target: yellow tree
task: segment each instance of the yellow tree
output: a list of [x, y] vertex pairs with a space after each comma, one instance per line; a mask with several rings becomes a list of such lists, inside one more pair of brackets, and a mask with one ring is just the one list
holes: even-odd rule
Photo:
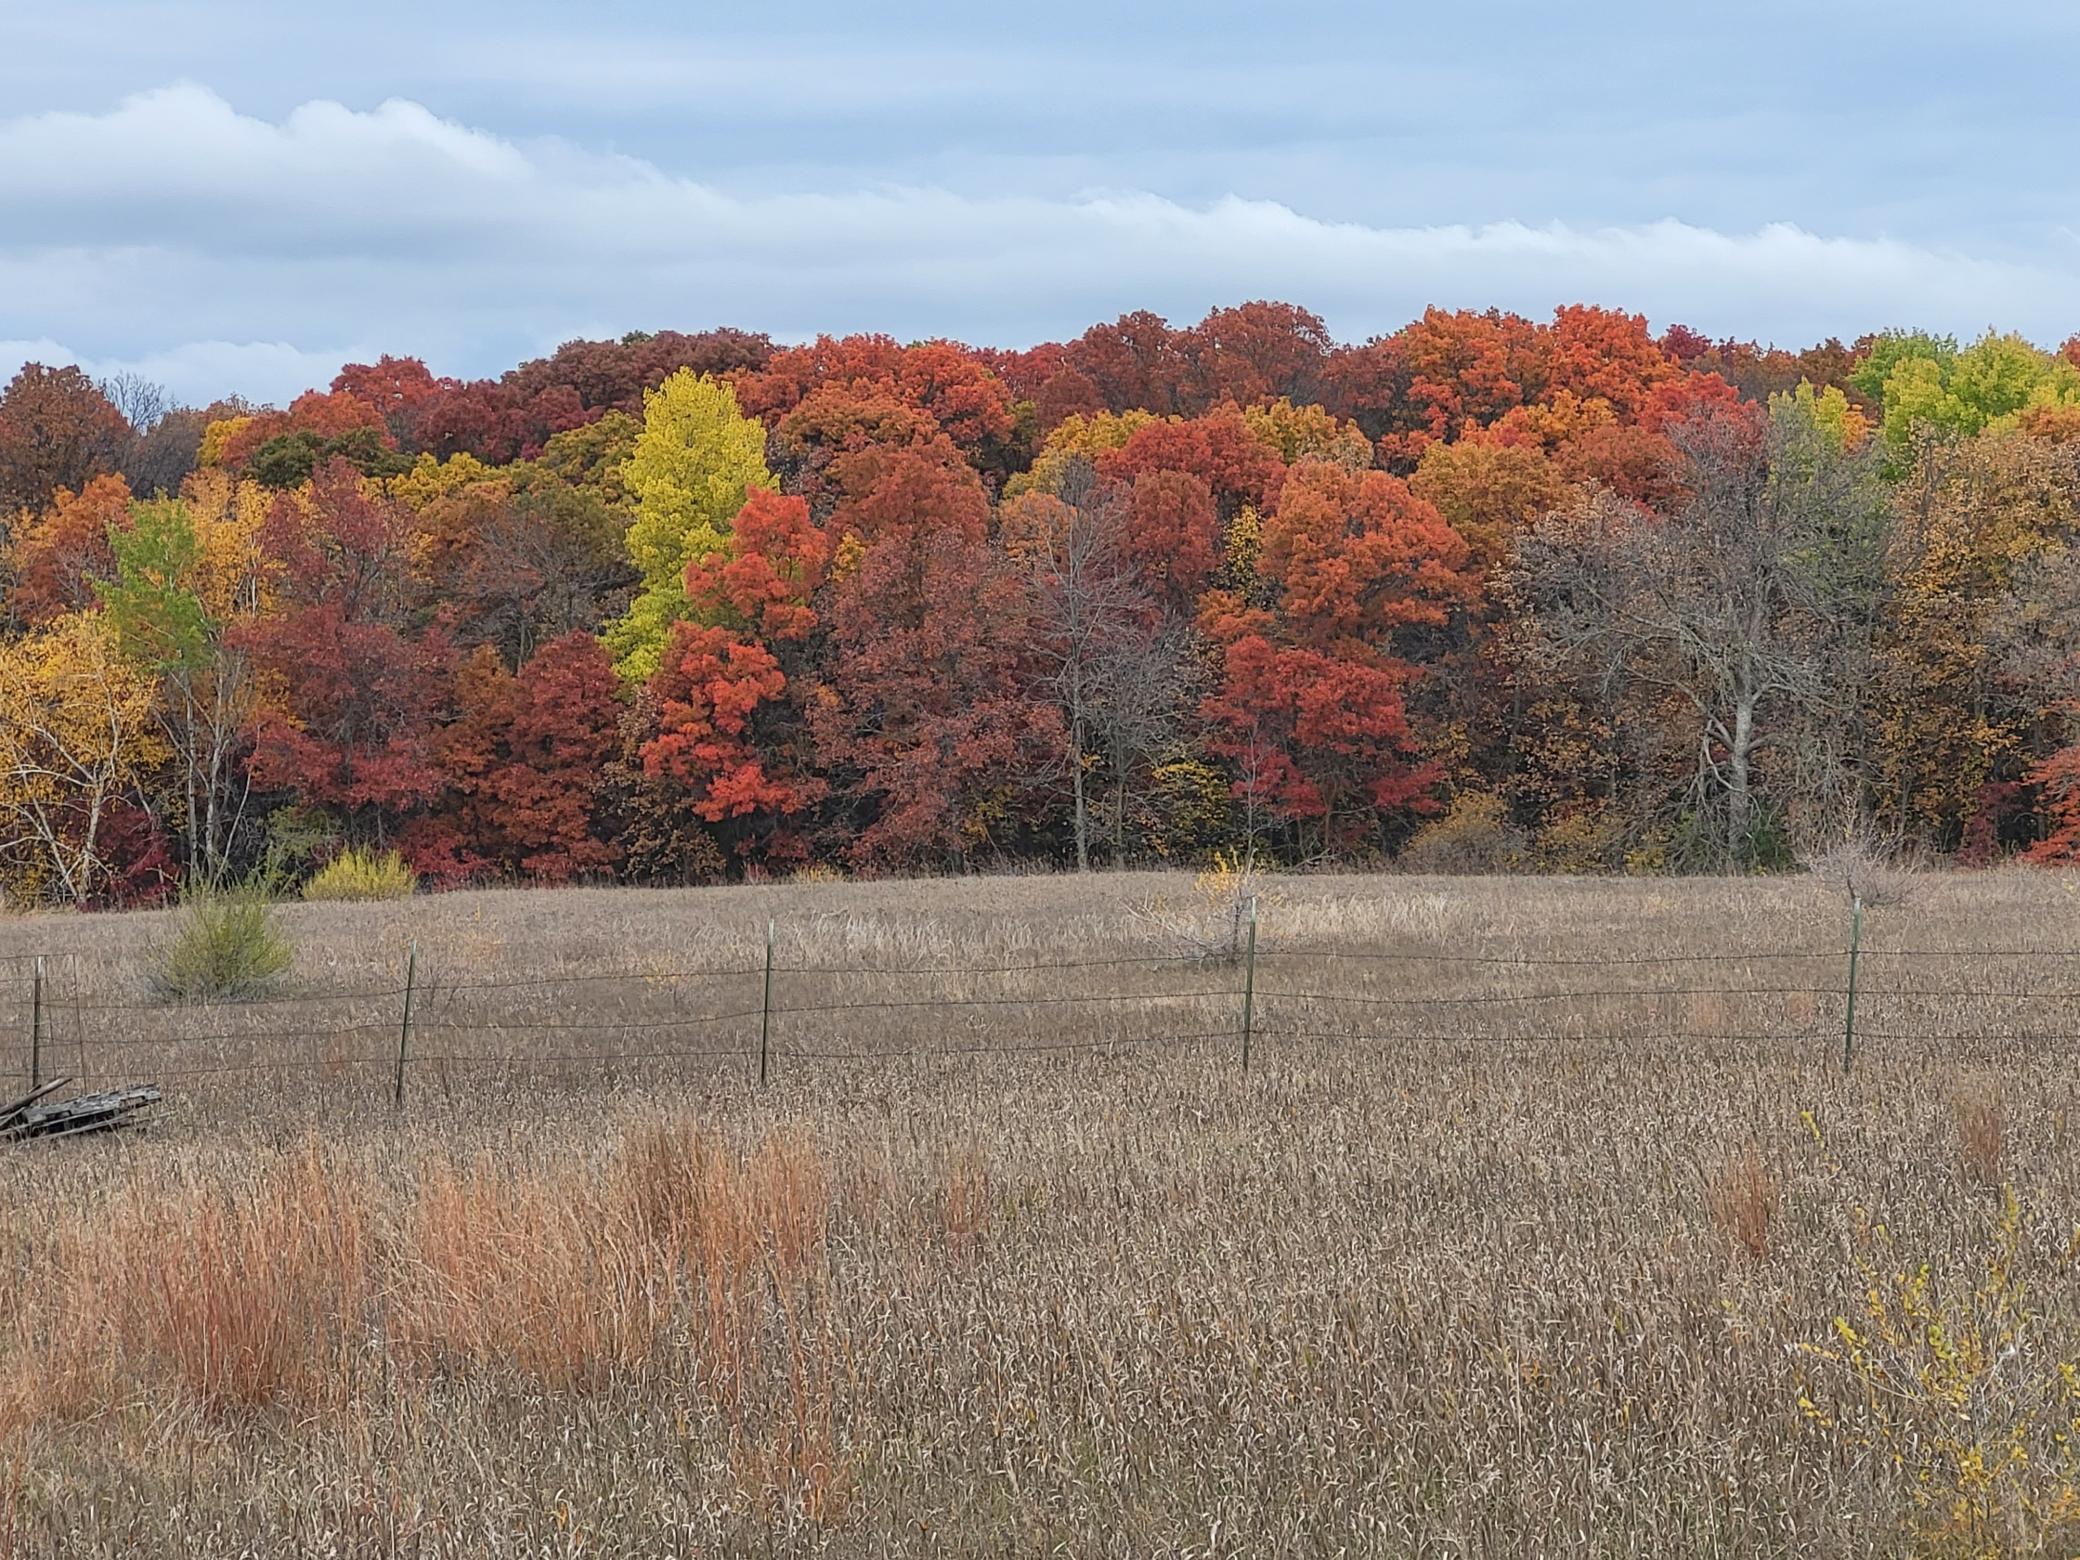
[[1913, 467], [1898, 489], [1899, 518], [1892, 562], [1895, 598], [1887, 633], [1879, 646], [1872, 703], [1879, 748], [1873, 791], [1878, 817], [1896, 833], [1941, 849], [1987, 854], [2000, 844], [2002, 797], [2018, 792], [2030, 764], [2029, 737], [2041, 717], [2034, 700], [2005, 677], [1993, 622], [2021, 576], [2080, 541], [2080, 449], [2010, 431], [1991, 431], [1959, 441], [1926, 434], [1912, 452]]
[[21, 639], [0, 645], [0, 871], [17, 894], [87, 903], [106, 882], [109, 871], [99, 849], [110, 811], [167, 752], [154, 727], [154, 680], [123, 656], [111, 625], [98, 613], [72, 613]]
[[1290, 466], [1309, 455], [1326, 459], [1351, 471], [1363, 470], [1372, 465], [1375, 452], [1371, 441], [1355, 423], [1339, 421], [1317, 404], [1296, 406], [1289, 398], [1282, 397], [1242, 409], [1241, 415], [1253, 434]]
[[733, 389], [711, 377], [681, 369], [645, 395], [644, 426], [624, 469], [624, 481], [636, 509], [625, 538], [629, 559], [643, 578], [626, 616], [609, 626], [606, 638], [623, 678], [644, 681], [656, 671], [671, 625], [689, 615], [684, 579], [687, 566], [723, 549], [732, 522], [751, 489], [775, 487], [764, 458], [765, 430], [758, 421], [741, 416]]

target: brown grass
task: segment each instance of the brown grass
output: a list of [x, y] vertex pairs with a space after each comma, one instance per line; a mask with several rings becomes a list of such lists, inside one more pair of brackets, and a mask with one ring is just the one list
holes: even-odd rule
[[1768, 1257], [1771, 1229], [1779, 1210], [1778, 1184], [1765, 1165], [1759, 1149], [1752, 1144], [1719, 1167], [1708, 1188], [1708, 1203], [1714, 1222], [1737, 1250], [1758, 1263]]
[[[2070, 1447], [2080, 1401], [2080, 1176], [2069, 1134], [2080, 1052], [2052, 1000], [2079, 964], [2007, 957], [2073, 920], [2063, 878], [2018, 873], [1932, 879], [1905, 903], [1868, 909], [1856, 1071], [1840, 1076], [1841, 903], [1821, 884], [1307, 878], [1280, 882], [1262, 931], [1252, 1071], [1238, 1070], [1239, 971], [1164, 959], [1145, 907], [1160, 896], [1190, 914], [1191, 883], [1154, 878], [796, 885], [685, 893], [474, 894], [286, 910], [300, 953], [291, 993], [383, 987], [412, 936], [430, 973], [404, 1115], [388, 1106], [395, 1005], [382, 995], [298, 1007], [169, 1011], [141, 1004], [140, 917], [0, 921], [0, 955], [47, 947], [57, 999], [45, 1055], [109, 1080], [165, 1076], [171, 1096], [150, 1136], [0, 1150], [0, 1550], [31, 1555], [885, 1553], [1684, 1555], [2074, 1552], [2080, 1504]], [[756, 1018], [667, 1026], [754, 1003], [766, 917], [781, 920], [782, 1006], [770, 1091], [753, 1088]], [[917, 975], [915, 966], [1066, 964], [1078, 968]], [[1478, 953], [1496, 964], [1372, 957]]]
[[2003, 1151], [2006, 1133], [2006, 1110], [1997, 1081], [1972, 1084], [1957, 1099], [1955, 1106], [1958, 1144], [1965, 1168], [1982, 1186], [1997, 1187], [2004, 1181]]

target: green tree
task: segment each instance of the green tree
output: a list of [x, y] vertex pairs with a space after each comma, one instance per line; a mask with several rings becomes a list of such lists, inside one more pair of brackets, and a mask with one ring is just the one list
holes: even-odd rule
[[609, 626], [606, 638], [622, 677], [642, 681], [656, 671], [672, 623], [690, 616], [684, 580], [686, 566], [720, 549], [750, 489], [776, 486], [764, 460], [765, 434], [760, 422], [741, 416], [733, 389], [711, 377], [682, 369], [645, 396], [644, 427], [622, 473], [636, 510], [626, 535], [626, 549], [643, 580], [626, 616]]
[[111, 532], [115, 577], [95, 584], [107, 622], [126, 660], [157, 682], [154, 720], [175, 762], [174, 783], [179, 788], [188, 871], [199, 881], [214, 884], [224, 877], [247, 786], [239, 760], [258, 695], [248, 659], [226, 628], [252, 613], [258, 588], [252, 538], [259, 514], [252, 495], [198, 487], [196, 501], [164, 500], [134, 504], [130, 529]]
[[1954, 437], [2013, 427], [2020, 413], [2031, 407], [2080, 404], [2080, 367], [2039, 349], [2017, 334], [1990, 332], [1961, 352], [1946, 338], [1888, 335], [1856, 371], [1855, 383], [1881, 400], [1881, 433], [1896, 475], [1900, 474], [1918, 428]]

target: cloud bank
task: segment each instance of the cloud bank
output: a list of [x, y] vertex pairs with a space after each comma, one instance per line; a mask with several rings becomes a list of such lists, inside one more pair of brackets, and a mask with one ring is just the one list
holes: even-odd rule
[[1908, 321], [1970, 334], [1993, 322], [2053, 341], [2080, 327], [2080, 244], [2055, 236], [2033, 250], [1971, 253], [1878, 235], [1828, 236], [1785, 223], [1732, 233], [1675, 219], [1615, 226], [1517, 223], [1402, 226], [1326, 221], [1267, 199], [1174, 200], [1149, 191], [1093, 189], [1047, 196], [902, 185], [744, 193], [714, 179], [556, 140], [503, 138], [398, 99], [367, 109], [311, 100], [273, 120], [244, 113], [204, 86], [180, 83], [127, 98], [105, 113], [47, 112], [0, 120], [0, 374], [29, 358], [79, 359], [99, 373], [134, 367], [192, 400], [234, 391], [276, 400], [329, 377], [340, 362], [384, 351], [419, 353], [440, 372], [487, 374], [576, 334], [731, 323], [790, 337], [860, 328], [1021, 345], [1144, 306], [1186, 320], [1217, 304], [1270, 295], [1312, 306], [1346, 339], [1392, 329], [1430, 303], [1543, 311], [1572, 299], [1615, 304], [1709, 330], [1798, 342]]

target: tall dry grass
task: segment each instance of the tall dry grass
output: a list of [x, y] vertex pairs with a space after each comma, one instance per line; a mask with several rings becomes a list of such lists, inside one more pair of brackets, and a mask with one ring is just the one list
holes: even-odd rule
[[[1852, 1075], [1839, 1072], [1839, 903], [1814, 885], [1292, 880], [1262, 931], [1257, 1052], [1239, 1072], [1233, 970], [1156, 963], [929, 979], [928, 994], [1019, 1001], [944, 1008], [838, 1006], [913, 999], [913, 966], [1139, 958], [1155, 879], [806, 886], [681, 895], [466, 895], [373, 907], [301, 907], [299, 990], [375, 979], [403, 934], [448, 981], [426, 1040], [500, 1051], [500, 1065], [425, 1062], [401, 1119], [357, 1068], [264, 1071], [284, 1041], [210, 1040], [196, 1060], [247, 1068], [181, 1083], [152, 1137], [11, 1149], [0, 1169], [0, 1538], [23, 1554], [2067, 1554], [2080, 1547], [2080, 1190], [2071, 1131], [2080, 1071], [2062, 1000], [2080, 966], [1996, 954], [2080, 942], [2061, 878], [1937, 878], [1908, 902], [1867, 911], [1866, 1030]], [[780, 913], [792, 962], [852, 971], [794, 974], [783, 1027], [773, 1090], [751, 1089], [749, 1025], [724, 1059], [634, 1060], [693, 984], [645, 977], [485, 991], [475, 981], [738, 967]], [[0, 927], [15, 948], [71, 937], [87, 991], [128, 989], [121, 921], [49, 919]], [[89, 1058], [188, 1060], [160, 1013], [83, 1010]], [[1048, 1002], [1117, 983], [1151, 1001], [1121, 1014]], [[1525, 959], [1492, 966], [1326, 957], [1426, 951]], [[1621, 962], [1652, 954], [1712, 954], [1712, 970]], [[1147, 1035], [1227, 1026], [1216, 1042], [1160, 1044]], [[1969, 952], [1955, 969], [1886, 950]], [[1096, 1050], [1020, 1049], [1096, 1037]]]

